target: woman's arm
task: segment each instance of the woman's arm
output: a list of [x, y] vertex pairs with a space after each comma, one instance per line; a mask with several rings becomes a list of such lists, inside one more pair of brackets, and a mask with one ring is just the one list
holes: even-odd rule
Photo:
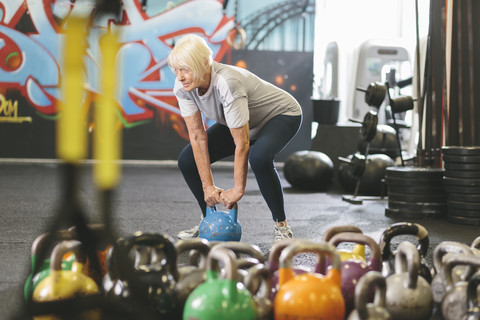
[[207, 136], [200, 111], [199, 111], [192, 115], [193, 116], [184, 117], [188, 132], [191, 146], [193, 151], [194, 157], [201, 180], [204, 193], [204, 198], [207, 206], [214, 206], [220, 202], [220, 194], [222, 190], [214, 185], [213, 176], [211, 170], [208, 146], [208, 136]]
[[249, 127], [248, 122], [245, 125], [239, 128], [232, 128], [230, 129], [235, 145], [234, 170], [234, 188], [221, 192], [221, 202], [228, 208], [230, 208], [243, 197], [245, 191], [248, 169], [248, 158], [250, 142], [249, 135]]

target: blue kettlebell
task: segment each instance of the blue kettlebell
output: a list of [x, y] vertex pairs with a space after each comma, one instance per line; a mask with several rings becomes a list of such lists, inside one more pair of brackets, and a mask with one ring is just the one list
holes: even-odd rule
[[229, 212], [221, 211], [217, 211], [215, 207], [206, 207], [206, 217], [202, 221], [199, 227], [199, 237], [211, 241], [240, 241], [242, 233], [241, 225], [237, 218], [238, 212], [238, 205], [235, 203], [232, 207]]

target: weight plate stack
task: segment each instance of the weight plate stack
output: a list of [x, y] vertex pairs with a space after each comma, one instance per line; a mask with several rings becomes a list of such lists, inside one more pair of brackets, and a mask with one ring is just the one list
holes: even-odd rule
[[446, 194], [443, 186], [444, 168], [410, 167], [388, 167], [386, 170], [385, 178], [388, 189], [388, 206], [385, 210], [385, 215], [392, 218], [422, 219], [425, 218], [440, 218], [445, 216], [447, 212], [447, 205]]
[[444, 163], [445, 172], [443, 181], [445, 190], [447, 194], [447, 219], [452, 222], [461, 224], [480, 225], [480, 146], [446, 146], [442, 148], [442, 156]]

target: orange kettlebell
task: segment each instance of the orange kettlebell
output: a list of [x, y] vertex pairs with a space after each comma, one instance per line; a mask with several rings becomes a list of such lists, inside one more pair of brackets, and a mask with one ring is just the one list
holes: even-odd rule
[[[99, 293], [99, 289], [94, 280], [87, 276], [83, 273], [85, 257], [81, 252], [81, 242], [74, 240], [64, 241], [55, 246], [50, 261], [50, 274], [38, 284], [33, 293], [32, 299], [36, 302], [49, 302], [83, 296], [91, 295]], [[74, 252], [76, 260], [73, 262], [71, 270], [61, 270], [61, 265], [62, 257], [68, 252]], [[91, 310], [83, 312], [78, 319], [83, 319], [96, 320], [101, 318], [100, 310]], [[35, 316], [33, 320], [55, 320], [60, 318], [50, 313], [49, 315]]]
[[[339, 255], [334, 246], [325, 242], [316, 243], [310, 242], [294, 242], [283, 250], [280, 256], [279, 289], [275, 297], [274, 304], [274, 320], [281, 320], [295, 319], [302, 320], [313, 320], [318, 319], [343, 320], [345, 316], [345, 303], [341, 289], [341, 263]], [[331, 269], [324, 275], [313, 273], [303, 273], [296, 276], [292, 268], [292, 261], [295, 254], [310, 252], [318, 255], [318, 261], [325, 254], [331, 262]]]

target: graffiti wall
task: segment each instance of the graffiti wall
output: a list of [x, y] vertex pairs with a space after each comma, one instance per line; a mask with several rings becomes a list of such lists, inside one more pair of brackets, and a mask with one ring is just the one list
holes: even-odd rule
[[[196, 33], [204, 37], [212, 49], [215, 61], [227, 61], [231, 54], [231, 49], [225, 40], [234, 23], [233, 17], [225, 16], [222, 0], [158, 1], [153, 9], [145, 10], [141, 0], [124, 0], [120, 19], [94, 20], [89, 31], [83, 69], [85, 73], [85, 120], [90, 135], [94, 129], [91, 108], [95, 96], [99, 94], [99, 38], [110, 28], [120, 32], [120, 48], [118, 54], [118, 68], [121, 75], [116, 99], [118, 123], [123, 132], [123, 159], [174, 160], [187, 141], [187, 132], [172, 92], [174, 76], [167, 64], [166, 59], [177, 38], [187, 33]], [[93, 2], [62, 0], [0, 0], [0, 158], [56, 158], [55, 143], [55, 120], [62, 115], [57, 112], [57, 102], [62, 101], [60, 86], [63, 72], [62, 51], [65, 29], [71, 16], [78, 10], [90, 10], [93, 16], [95, 7]], [[258, 74], [259, 70], [250, 69]], [[311, 88], [311, 80], [307, 85]]]

